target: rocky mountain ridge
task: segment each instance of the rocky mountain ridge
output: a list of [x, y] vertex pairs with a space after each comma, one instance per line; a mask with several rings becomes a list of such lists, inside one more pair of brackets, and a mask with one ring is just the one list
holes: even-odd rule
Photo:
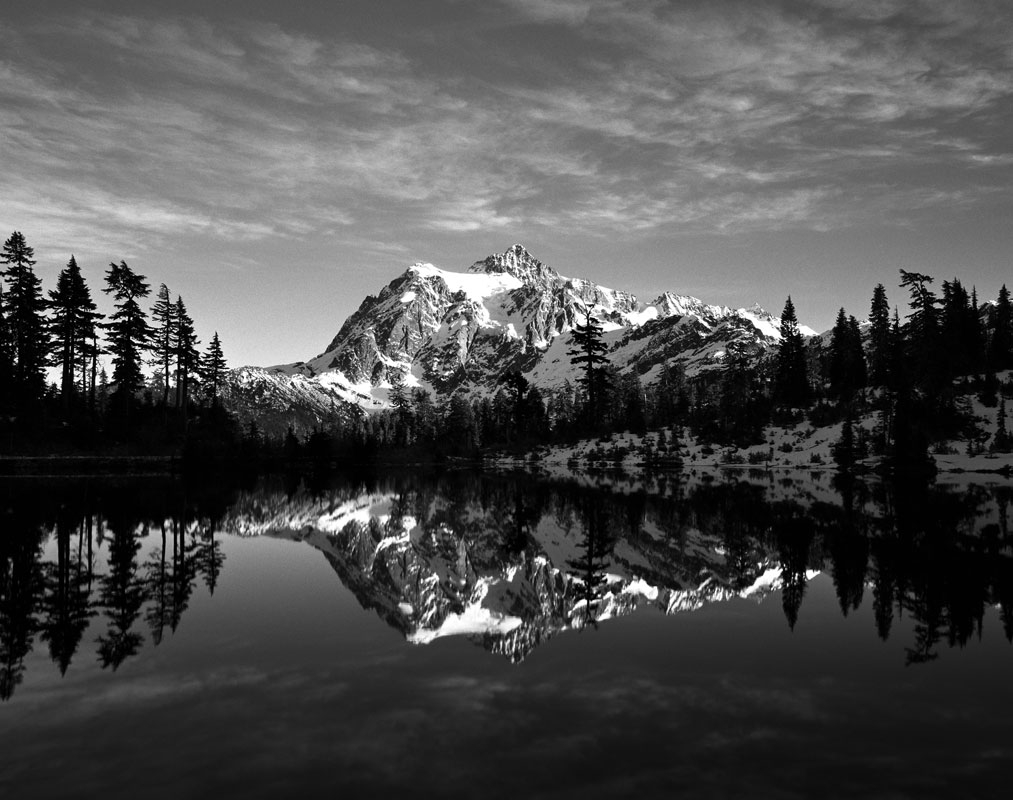
[[233, 371], [224, 394], [227, 403], [244, 418], [284, 418], [301, 425], [324, 421], [351, 404], [367, 410], [386, 408], [391, 381], [400, 375], [407, 386], [422, 386], [442, 401], [458, 390], [475, 395], [495, 392], [505, 372], [517, 370], [542, 389], [553, 389], [577, 378], [568, 356], [573, 328], [589, 310], [604, 326], [609, 359], [620, 372], [636, 370], [646, 384], [655, 380], [666, 362], [680, 362], [689, 376], [720, 368], [729, 350], [756, 359], [780, 338], [780, 320], [760, 307], [733, 309], [704, 303], [697, 298], [667, 292], [645, 305], [629, 292], [605, 287], [585, 279], [564, 277], [518, 245], [474, 263], [465, 273], [453, 272], [417, 262], [373, 296], [366, 297], [321, 354], [307, 361], [265, 368], [245, 367]]

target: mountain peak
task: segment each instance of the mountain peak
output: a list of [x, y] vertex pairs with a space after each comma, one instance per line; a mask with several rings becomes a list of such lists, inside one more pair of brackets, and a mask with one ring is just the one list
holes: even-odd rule
[[559, 277], [557, 273], [532, 256], [522, 244], [514, 244], [503, 253], [491, 255], [482, 261], [476, 262], [469, 268], [470, 272], [487, 274], [506, 273], [516, 277], [525, 283], [543, 282], [547, 280]]

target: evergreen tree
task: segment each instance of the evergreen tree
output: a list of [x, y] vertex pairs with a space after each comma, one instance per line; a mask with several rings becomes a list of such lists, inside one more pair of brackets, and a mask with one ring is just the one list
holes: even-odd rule
[[415, 422], [415, 430], [416, 442], [423, 444], [431, 444], [437, 440], [437, 417], [436, 410], [429, 392], [421, 388], [415, 388], [412, 393], [413, 408], [412, 412]]
[[200, 373], [200, 355], [197, 349], [199, 341], [196, 335], [193, 320], [188, 314], [182, 297], [178, 295], [175, 307], [175, 333], [174, 337], [176, 368], [176, 407], [186, 410], [191, 396], [191, 384]]
[[208, 397], [211, 401], [213, 407], [217, 408], [219, 403], [219, 395], [227, 365], [222, 349], [217, 330], [213, 336], [206, 353], [202, 360], [202, 376]]
[[901, 286], [909, 289], [911, 313], [908, 318], [907, 332], [908, 354], [914, 369], [914, 377], [917, 383], [926, 387], [938, 388], [945, 377], [945, 367], [940, 356], [940, 334], [938, 300], [928, 286], [933, 280], [930, 276], [901, 270]]
[[1005, 397], [1001, 396], [999, 400], [999, 405], [997, 413], [997, 429], [993, 441], [993, 449], [995, 452], [1006, 453], [1010, 451], [1010, 437], [1006, 425], [1006, 412]]
[[45, 369], [48, 350], [48, 332], [44, 313], [46, 306], [42, 293], [41, 282], [34, 272], [34, 249], [28, 246], [22, 233], [16, 231], [6, 240], [0, 253], [0, 264], [6, 264], [6, 269], [0, 269], [0, 276], [6, 278], [8, 288], [4, 298], [4, 310], [13, 360], [12, 392], [16, 408], [23, 413], [32, 409], [45, 392]]
[[512, 427], [515, 434], [510, 439], [518, 439], [525, 438], [534, 432], [528, 430], [527, 423], [528, 411], [526, 399], [530, 384], [520, 371], [515, 369], [507, 372], [503, 377], [502, 382], [509, 393], [512, 407]]
[[996, 304], [991, 314], [992, 335], [990, 340], [988, 353], [990, 369], [997, 371], [1009, 368], [1013, 360], [1010, 353], [1013, 348], [1013, 307], [1007, 287], [1003, 284], [999, 293]]
[[167, 406], [170, 388], [170, 377], [177, 347], [175, 339], [177, 330], [176, 307], [171, 300], [168, 287], [163, 282], [159, 288], [156, 301], [152, 308], [151, 315], [154, 325], [154, 331], [152, 351], [154, 355], [153, 364], [160, 368], [163, 406]]
[[572, 334], [573, 347], [567, 351], [571, 364], [583, 368], [583, 373], [579, 381], [584, 390], [586, 400], [585, 411], [588, 421], [593, 425], [597, 425], [601, 419], [602, 411], [601, 397], [603, 380], [602, 375], [602, 366], [608, 362], [605, 356], [607, 347], [602, 340], [604, 331], [599, 321], [592, 316], [592, 307], [585, 307], [585, 322], [575, 324]]
[[778, 347], [776, 363], [777, 368], [775, 393], [779, 401], [784, 405], [793, 407], [806, 405], [809, 401], [810, 391], [803, 336], [799, 330], [795, 309], [790, 296], [788, 296], [781, 318], [781, 330], [782, 340]]
[[841, 436], [833, 449], [833, 457], [839, 471], [848, 472], [853, 468], [856, 460], [856, 446], [854, 433], [853, 414], [850, 405], [843, 421]]
[[882, 284], [877, 284], [873, 293], [870, 312], [869, 361], [871, 383], [875, 386], [883, 386], [889, 384], [889, 372], [891, 356], [891, 331], [890, 310], [885, 289]]
[[981, 333], [976, 300], [972, 303], [971, 299], [959, 280], [955, 278], [951, 281], [944, 281], [942, 285], [943, 291], [941, 321], [941, 356], [943, 360], [943, 372], [946, 377], [976, 373], [981, 365]]
[[125, 415], [128, 415], [136, 393], [144, 384], [141, 368], [143, 354], [148, 348], [152, 332], [139, 301], [148, 296], [150, 289], [145, 276], [136, 273], [122, 260], [119, 265], [111, 262], [106, 273], [106, 288], [102, 290], [108, 294], [112, 294], [116, 305], [116, 310], [104, 326], [108, 332], [109, 350], [113, 358], [113, 382], [115, 386], [114, 401], [119, 404]]
[[404, 382], [404, 375], [396, 369], [389, 372], [389, 381], [391, 385], [388, 395], [388, 399], [391, 407], [394, 411], [395, 423], [395, 437], [397, 445], [406, 446], [410, 443], [410, 428], [412, 408], [411, 398]]
[[[53, 363], [61, 367], [61, 399], [66, 412], [74, 395], [86, 385], [86, 352], [90, 341], [95, 335], [96, 323], [101, 318], [73, 254], [67, 266], [59, 275], [56, 290], [49, 292], [52, 318], [50, 323]], [[81, 382], [75, 382], [75, 372], [80, 369]]]
[[457, 392], [451, 398], [444, 426], [445, 432], [443, 439], [449, 443], [453, 451], [457, 453], [470, 454], [479, 448], [478, 427], [472, 407], [463, 393]]

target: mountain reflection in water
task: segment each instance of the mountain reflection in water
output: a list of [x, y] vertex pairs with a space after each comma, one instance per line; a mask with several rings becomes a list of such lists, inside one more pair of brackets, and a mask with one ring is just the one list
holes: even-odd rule
[[762, 599], [778, 590], [788, 626], [802, 624], [807, 583], [817, 572], [829, 572], [844, 616], [871, 601], [877, 636], [888, 641], [897, 615], [914, 622], [898, 648], [898, 657], [912, 664], [935, 660], [946, 647], [963, 646], [981, 636], [986, 609], [997, 606], [1006, 641], [1013, 639], [1013, 544], [1007, 522], [1013, 490], [1006, 484], [945, 487], [896, 495], [880, 484], [840, 483], [825, 475], [800, 480], [745, 476], [660, 478], [626, 484], [587, 478], [553, 482], [461, 471], [432, 478], [413, 473], [335, 481], [326, 487], [265, 483], [249, 489], [186, 486], [153, 481], [56, 483], [30, 480], [10, 481], [0, 497], [0, 697], [9, 701], [25, 676], [27, 655], [43, 647], [63, 675], [84, 652], [110, 670], [178, 631], [198, 586], [210, 598], [228, 565], [221, 542], [223, 536], [260, 536], [297, 540], [319, 549], [355, 599], [415, 644], [461, 635], [517, 663], [554, 635], [651, 608], [669, 615], [736, 598]]

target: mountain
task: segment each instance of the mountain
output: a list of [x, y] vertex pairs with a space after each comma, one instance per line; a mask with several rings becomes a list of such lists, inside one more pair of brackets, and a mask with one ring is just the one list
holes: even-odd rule
[[[531, 506], [532, 495], [488, 488], [480, 493], [461, 484], [440, 495], [425, 491], [368, 491], [340, 493], [244, 494], [222, 521], [222, 529], [238, 536], [266, 536], [303, 542], [321, 551], [342, 582], [364, 608], [371, 610], [413, 644], [426, 644], [446, 636], [463, 636], [516, 664], [555, 635], [647, 609], [667, 614], [695, 611], [711, 603], [743, 598], [759, 601], [782, 588], [784, 569], [775, 554], [756, 544], [733, 557], [719, 534], [681, 525], [671, 518], [649, 510], [634, 535], [623, 532], [629, 524], [623, 502], [595, 490], [557, 487], [552, 503], [541, 509]], [[592, 570], [586, 560], [588, 536], [596, 529], [610, 541]], [[602, 524], [597, 529], [585, 514], [591, 496], [592, 517]], [[807, 569], [805, 580], [817, 574]]]
[[577, 378], [568, 356], [572, 330], [589, 309], [605, 325], [609, 359], [621, 373], [635, 369], [647, 384], [656, 379], [664, 362], [681, 361], [688, 377], [720, 367], [729, 350], [755, 359], [780, 339], [780, 320], [759, 307], [733, 309], [704, 303], [696, 298], [666, 292], [646, 305], [631, 293], [560, 275], [519, 245], [475, 263], [463, 273], [444, 270], [423, 262], [412, 265], [377, 294], [366, 298], [321, 354], [308, 361], [266, 368], [244, 367], [232, 372], [224, 394], [227, 404], [243, 418], [256, 418], [265, 425], [293, 423], [302, 428], [348, 410], [345, 403], [368, 409], [385, 408], [392, 375], [400, 372], [408, 386], [423, 386], [441, 400], [461, 389], [474, 394], [493, 393], [504, 374], [517, 369], [539, 388], [552, 389]]

